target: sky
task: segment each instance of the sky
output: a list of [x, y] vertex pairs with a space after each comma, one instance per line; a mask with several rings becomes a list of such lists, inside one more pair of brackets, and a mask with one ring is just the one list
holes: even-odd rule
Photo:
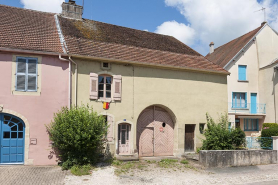
[[[152, 32], [173, 36], [205, 56], [209, 51], [209, 43], [214, 42], [216, 48], [260, 26], [264, 19], [264, 15], [263, 11], [256, 11], [264, 7], [266, 8], [266, 20], [273, 29], [278, 30], [278, 0], [84, 0], [84, 13], [83, 18], [91, 19], [103, 22], [132, 28]], [[0, 4], [43, 11], [61, 13], [61, 4], [66, 0], [0, 0]], [[82, 5], [82, 0], [76, 0], [77, 4]]]

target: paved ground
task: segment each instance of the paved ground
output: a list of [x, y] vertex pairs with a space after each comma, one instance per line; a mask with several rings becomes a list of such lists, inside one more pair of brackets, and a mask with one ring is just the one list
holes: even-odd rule
[[66, 172], [61, 171], [61, 168], [56, 166], [54, 167], [49, 167], [51, 166], [46, 167], [22, 166], [0, 166], [0, 184], [3, 185], [60, 185], [64, 184], [64, 180], [66, 173]]
[[188, 184], [193, 185], [198, 184], [202, 185], [211, 184], [217, 184], [221, 185], [232, 184], [261, 185], [278, 185], [278, 164], [274, 165], [267, 165], [243, 167], [219, 168], [204, 170], [195, 170], [189, 169], [185, 171], [163, 170], [159, 169], [143, 170], [137, 173], [137, 172], [132, 175], [128, 174], [123, 174], [117, 177], [114, 173], [115, 168], [110, 166], [106, 167], [101, 167], [93, 171], [91, 175], [78, 177], [74, 176], [67, 172], [61, 171], [61, 167], [45, 167], [23, 166], [0, 166], [0, 185], [58, 185], [63, 184], [68, 185], [85, 184], [118, 185], [126, 184], [131, 185], [135, 184], [142, 185], [140, 184], [153, 185], [155, 184], [160, 185], [166, 184], [177, 185], [184, 185]]

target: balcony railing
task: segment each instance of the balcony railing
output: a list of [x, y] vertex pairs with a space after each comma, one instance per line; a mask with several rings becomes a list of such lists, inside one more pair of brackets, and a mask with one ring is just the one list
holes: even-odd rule
[[257, 114], [266, 114], [266, 104], [262, 104], [246, 103], [229, 103], [228, 108], [228, 112], [230, 113], [234, 113]]

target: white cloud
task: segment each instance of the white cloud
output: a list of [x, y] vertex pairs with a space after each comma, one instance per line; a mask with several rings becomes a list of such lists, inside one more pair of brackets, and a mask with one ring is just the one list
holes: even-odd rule
[[24, 8], [36, 10], [47, 12], [60, 13], [61, 13], [62, 10], [61, 5], [65, 0], [20, 0], [21, 2], [24, 6]]
[[[191, 33], [195, 33], [194, 42], [191, 46], [204, 55], [208, 54], [209, 48], [208, 44], [212, 41], [215, 43], [216, 47], [221, 45], [254, 29], [260, 26], [261, 22], [263, 22], [263, 12], [254, 12], [266, 6], [267, 19], [269, 23], [273, 28], [278, 29], [278, 20], [277, 18], [278, 4], [276, 0], [262, 0], [261, 2], [257, 2], [257, 0], [196, 0], [165, 0], [165, 4], [168, 6], [175, 7], [185, 18], [190, 25], [187, 26], [187, 30], [191, 30]], [[177, 32], [172, 31], [169, 34], [174, 36], [183, 42], [185, 42], [173, 34]], [[183, 31], [181, 34], [188, 34]]]
[[150, 31], [148, 29], [144, 29], [143, 31], [148, 31], [146, 32]]
[[188, 24], [188, 26], [182, 23], [179, 23], [175, 21], [167, 21], [169, 22], [165, 22], [159, 26], [157, 28], [155, 32], [161, 34], [174, 36], [176, 38], [186, 44], [189, 45], [193, 44], [195, 36], [195, 32]]

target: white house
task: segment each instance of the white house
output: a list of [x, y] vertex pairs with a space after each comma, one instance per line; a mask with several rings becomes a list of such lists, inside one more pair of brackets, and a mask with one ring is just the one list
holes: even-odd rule
[[206, 57], [206, 58], [222, 67], [231, 73], [227, 78], [228, 86], [228, 112], [231, 126], [239, 127], [244, 130], [247, 136], [257, 135], [261, 131], [263, 123], [273, 123], [278, 121], [277, 115], [278, 101], [277, 97], [278, 93], [278, 78], [277, 74], [278, 58], [278, 36], [276, 31], [265, 22], [263, 22], [260, 27], [215, 49], [214, 48], [214, 43], [210, 43], [210, 52]]

